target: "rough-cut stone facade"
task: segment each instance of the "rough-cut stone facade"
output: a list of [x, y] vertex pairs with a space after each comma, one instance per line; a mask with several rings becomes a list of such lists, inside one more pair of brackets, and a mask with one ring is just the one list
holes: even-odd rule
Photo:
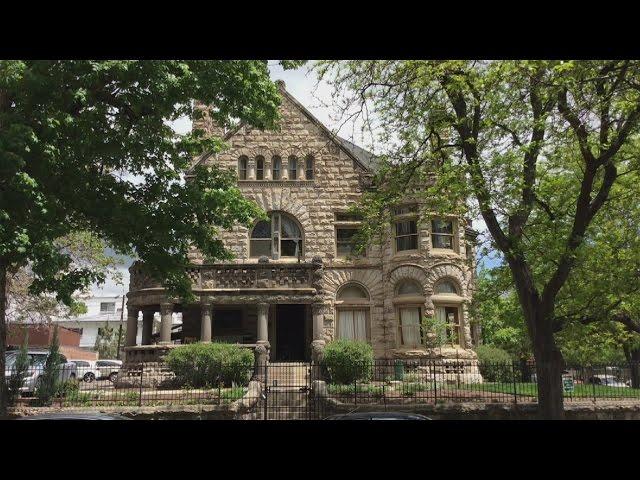
[[[162, 320], [159, 351], [171, 347], [171, 312], [182, 311], [182, 341], [209, 340], [223, 337], [217, 324], [212, 331], [208, 326], [217, 315], [224, 315], [225, 309], [238, 311], [243, 334], [241, 343], [257, 345], [278, 352], [278, 336], [285, 335], [276, 313], [283, 303], [305, 306], [288, 314], [305, 325], [299, 333], [305, 358], [319, 358], [324, 344], [336, 338], [339, 304], [337, 297], [344, 286], [357, 285], [366, 292], [366, 300], [361, 300], [356, 307], [367, 312], [367, 335], [377, 358], [437, 357], [453, 362], [474, 358], [472, 334], [467, 308], [473, 292], [475, 251], [469, 239], [470, 227], [463, 218], [454, 218], [454, 249], [432, 249], [431, 218], [424, 214], [416, 215], [418, 239], [414, 250], [396, 252], [394, 235], [388, 235], [385, 244], [370, 247], [364, 257], [350, 258], [338, 256], [336, 241], [336, 213], [343, 213], [361, 200], [364, 190], [370, 187], [375, 157], [355, 145], [334, 136], [288, 93], [281, 82], [282, 99], [280, 129], [276, 131], [262, 131], [246, 127], [224, 134], [205, 118], [196, 125], [214, 135], [224, 135], [230, 148], [217, 155], [207, 154], [197, 160], [201, 165], [215, 165], [237, 171], [241, 157], [246, 160], [246, 179], [238, 179], [242, 193], [269, 213], [276, 212], [293, 218], [301, 231], [302, 247], [299, 257], [261, 258], [250, 254], [251, 228], [238, 226], [221, 234], [223, 242], [235, 254], [235, 261], [226, 264], [206, 265], [198, 251], [191, 252], [192, 267], [188, 269], [197, 303], [186, 306], [166, 296], [161, 285], [145, 275], [143, 267], [137, 264], [131, 267], [128, 321], [134, 326], [141, 310], [147, 314], [160, 309]], [[420, 306], [422, 316], [434, 316], [436, 304], [456, 311], [459, 321], [459, 345], [432, 349], [401, 346], [399, 331], [399, 307]], [[419, 284], [420, 295], [401, 299], [396, 294], [398, 286], [404, 279]], [[436, 294], [433, 287], [445, 280], [453, 284], [456, 294]], [[298, 159], [297, 179], [288, 179], [288, 160], [291, 155]], [[272, 180], [272, 158], [281, 158], [282, 179]], [[305, 158], [313, 157], [313, 178], [305, 177]], [[264, 160], [264, 179], [256, 180], [257, 161]], [[128, 339], [127, 347], [135, 358], [135, 339]], [[145, 345], [153, 343], [148, 335]]]
[[[466, 261], [465, 225], [463, 219], [457, 219], [457, 252], [434, 252], [431, 246], [430, 219], [419, 220], [419, 251], [408, 254], [394, 254], [392, 239], [383, 248], [371, 247], [364, 258], [348, 260], [336, 256], [335, 213], [344, 211], [359, 201], [370, 170], [333, 139], [329, 133], [294, 99], [289, 95], [281, 83], [282, 99], [280, 131], [274, 132], [242, 128], [228, 139], [231, 148], [218, 156], [204, 159], [202, 163], [218, 165], [237, 170], [239, 158], [244, 155], [248, 158], [247, 179], [238, 182], [243, 193], [268, 212], [279, 211], [293, 216], [299, 223], [303, 232], [303, 260], [309, 262], [315, 256], [321, 256], [324, 266], [323, 290], [324, 304], [322, 309], [324, 341], [331, 341], [335, 335], [336, 312], [334, 304], [338, 290], [350, 282], [355, 282], [365, 287], [370, 297], [370, 337], [376, 356], [388, 358], [399, 356], [425, 356], [434, 354], [423, 349], [411, 350], [399, 348], [396, 336], [398, 320], [393, 301], [395, 284], [404, 277], [417, 280], [423, 288], [426, 296], [424, 310], [427, 315], [433, 315], [434, 305], [431, 299], [434, 283], [448, 277], [461, 289], [460, 295], [467, 301], [471, 298], [473, 265]], [[287, 159], [294, 154], [301, 164], [308, 154], [314, 158], [314, 180], [271, 180], [271, 159], [278, 155], [282, 160], [282, 172], [287, 171]], [[237, 257], [236, 263], [254, 263], [258, 260], [249, 256], [249, 228], [239, 227], [223, 234], [224, 242]], [[471, 332], [466, 303], [461, 306], [464, 348], [456, 352], [461, 357], [473, 356]], [[260, 156], [264, 158], [264, 180], [256, 180], [256, 159]], [[280, 259], [275, 262], [297, 262], [297, 259]], [[198, 254], [194, 254], [194, 262], [202, 261]], [[456, 351], [443, 350], [455, 357]]]

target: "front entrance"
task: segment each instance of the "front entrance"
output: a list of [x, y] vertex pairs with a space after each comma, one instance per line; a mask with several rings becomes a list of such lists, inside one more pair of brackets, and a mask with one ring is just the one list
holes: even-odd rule
[[306, 346], [305, 337], [306, 316], [305, 305], [277, 305], [275, 317], [275, 352], [273, 360], [282, 362], [295, 361], [302, 361], [306, 360], [305, 355]]

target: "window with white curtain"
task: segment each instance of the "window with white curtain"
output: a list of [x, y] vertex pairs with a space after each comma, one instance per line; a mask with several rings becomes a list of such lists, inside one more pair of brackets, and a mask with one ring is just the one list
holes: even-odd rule
[[401, 346], [417, 347], [422, 345], [421, 312], [421, 308], [408, 306], [399, 308], [399, 333]]
[[366, 323], [367, 313], [365, 309], [362, 308], [358, 309], [338, 309], [338, 337], [342, 339], [346, 339], [362, 341], [367, 341], [367, 332]]
[[340, 289], [336, 298], [337, 310], [337, 337], [341, 339], [345, 339], [361, 341], [368, 341], [369, 337], [369, 328], [368, 324], [369, 310], [369, 296], [365, 289], [359, 285], [352, 283], [344, 286]]

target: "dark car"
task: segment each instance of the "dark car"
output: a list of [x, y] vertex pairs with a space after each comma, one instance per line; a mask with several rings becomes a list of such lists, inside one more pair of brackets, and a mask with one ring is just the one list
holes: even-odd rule
[[409, 420], [413, 421], [422, 420], [430, 420], [432, 419], [420, 414], [400, 412], [355, 412], [351, 413], [333, 415], [325, 419], [327, 420]]
[[86, 412], [85, 413], [79, 412], [57, 412], [55, 413], [46, 413], [23, 417], [22, 417], [17, 420], [78, 420], [82, 421], [105, 420], [131, 420], [128, 418], [118, 414], [110, 414], [98, 412], [94, 413]]

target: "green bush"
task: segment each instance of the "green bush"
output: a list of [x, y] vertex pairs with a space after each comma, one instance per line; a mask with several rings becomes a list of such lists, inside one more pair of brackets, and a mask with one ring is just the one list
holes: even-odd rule
[[368, 381], [371, 379], [373, 367], [373, 351], [371, 345], [365, 342], [341, 339], [332, 342], [327, 345], [324, 352], [324, 364], [331, 383], [340, 384], [350, 384], [356, 381]]
[[233, 344], [217, 343], [206, 344], [202, 343], [196, 343], [178, 347], [172, 350], [166, 357], [166, 362], [175, 375], [178, 383], [182, 385], [188, 385], [195, 388], [216, 386], [220, 384], [224, 386], [238, 385], [243, 386], [247, 385], [251, 376], [254, 360], [253, 353], [249, 350]]
[[514, 373], [513, 360], [510, 354], [504, 350], [490, 345], [479, 345], [476, 350], [479, 362], [479, 369], [484, 381], [491, 382], [512, 382], [514, 379]]

